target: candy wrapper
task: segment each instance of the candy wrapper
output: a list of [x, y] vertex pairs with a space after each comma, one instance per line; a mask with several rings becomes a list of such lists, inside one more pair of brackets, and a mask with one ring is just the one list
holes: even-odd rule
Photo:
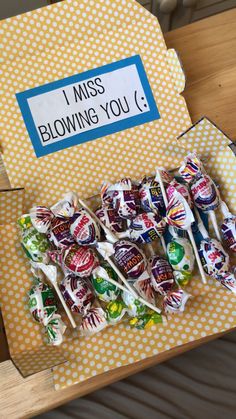
[[204, 269], [207, 274], [214, 277], [228, 271], [229, 269], [229, 256], [222, 247], [221, 243], [214, 239], [206, 238], [201, 241], [199, 249], [199, 255]]
[[35, 262], [42, 262], [46, 263], [49, 259], [46, 252], [50, 249], [50, 242], [44, 234], [38, 232], [33, 226], [31, 222], [30, 216], [27, 214], [21, 216], [18, 220], [18, 224], [21, 228], [21, 244], [25, 252], [29, 259]]
[[57, 314], [57, 305], [54, 296], [53, 292], [49, 286], [41, 282], [37, 282], [31, 289], [29, 293], [29, 308], [32, 315], [35, 321], [40, 323], [44, 325], [47, 335], [49, 345], [54, 345], [56, 346], [61, 344], [63, 340], [63, 335], [65, 331], [66, 327], [62, 321], [61, 316]]
[[195, 178], [201, 175], [202, 171], [202, 164], [201, 162], [194, 153], [190, 153], [185, 157], [183, 165], [180, 167], [179, 172], [184, 181], [188, 183], [192, 182]]
[[95, 307], [95, 296], [92, 290], [89, 285], [88, 279], [81, 278], [72, 274], [68, 274], [62, 281], [60, 285], [60, 289], [68, 307], [69, 307], [72, 312], [82, 315], [82, 319], [80, 327], [80, 333], [83, 335], [91, 335], [99, 332], [107, 326], [104, 310], [100, 307]]
[[165, 313], [169, 313], [171, 314], [184, 312], [186, 303], [191, 296], [190, 294], [189, 294], [185, 291], [181, 289], [176, 289], [164, 296], [163, 302], [163, 306]]
[[157, 324], [163, 323], [163, 317], [159, 314], [151, 310], [149, 310], [144, 314], [140, 316], [132, 318], [129, 323], [131, 327], [135, 327], [137, 329], [141, 329], [141, 330], [145, 329], [145, 330]]
[[70, 231], [73, 237], [78, 244], [83, 246], [90, 245], [95, 245], [99, 241], [101, 236], [99, 227], [96, 222], [91, 216], [85, 209], [80, 209], [71, 217], [70, 222]]
[[173, 270], [171, 266], [165, 258], [158, 256], [153, 256], [149, 261], [149, 269], [151, 282], [153, 289], [159, 293], [159, 294], [164, 295], [170, 291], [175, 283], [174, 278]]
[[74, 243], [75, 241], [70, 231], [70, 225], [71, 227], [70, 218], [74, 215], [77, 203], [77, 198], [75, 194], [69, 193], [60, 201], [56, 204], [50, 209], [46, 207], [42, 206], [38, 206], [31, 209], [30, 212], [31, 221], [33, 225], [39, 232], [43, 233], [47, 233], [50, 240], [57, 247], [67, 247]]
[[120, 294], [120, 289], [114, 285], [109, 282], [108, 281], [110, 277], [113, 281], [118, 281], [118, 276], [115, 272], [107, 263], [104, 262], [92, 272], [91, 281], [94, 290], [97, 297], [101, 300], [107, 302], [115, 301]]
[[142, 209], [146, 212], [151, 212], [158, 213], [164, 210], [164, 203], [159, 183], [153, 178], [155, 177], [144, 177], [140, 184], [139, 189], [139, 193], [141, 205]]
[[217, 209], [219, 206], [219, 195], [216, 187], [214, 183], [211, 178], [207, 175], [205, 174], [201, 174], [194, 182], [191, 186], [191, 192], [194, 202], [196, 206], [204, 211], [211, 211]]
[[171, 241], [167, 246], [167, 254], [168, 260], [174, 270], [174, 274], [175, 278], [179, 285], [186, 285], [192, 277], [192, 273], [194, 266], [195, 256], [191, 244], [188, 239], [179, 237], [173, 237]]
[[123, 235], [130, 238], [130, 240], [140, 244], [146, 243], [150, 243], [155, 240], [162, 236], [164, 232], [166, 227], [166, 223], [163, 218], [159, 215], [152, 212], [143, 213], [136, 216], [131, 222], [129, 228]]
[[72, 274], [68, 274], [68, 275], [64, 277], [60, 284], [60, 289], [68, 307], [69, 307], [72, 312], [79, 313], [85, 315], [91, 308], [95, 298], [94, 294], [88, 284], [86, 280]]
[[228, 208], [224, 202], [221, 202], [221, 209], [223, 213], [224, 217], [224, 220], [221, 226], [221, 229], [224, 240], [227, 246], [231, 251], [236, 252], [236, 216], [230, 213], [230, 212]]
[[112, 301], [107, 305], [106, 310], [106, 317], [108, 324], [114, 325], [121, 321], [121, 320], [124, 316], [127, 310], [125, 305], [122, 300], [118, 300], [116, 301]]
[[236, 295], [236, 281], [235, 274], [230, 272], [226, 272], [221, 275], [216, 275], [216, 278], [221, 284], [222, 285], [228, 289], [234, 294]]
[[102, 195], [103, 203], [111, 205], [116, 211], [119, 217], [126, 219], [131, 219], [135, 217], [140, 206], [138, 187], [133, 184], [130, 178], [124, 178], [119, 182], [114, 185], [104, 184], [102, 188]]
[[90, 276], [93, 270], [99, 265], [99, 261], [96, 254], [94, 250], [85, 246], [81, 246], [74, 244], [66, 248], [62, 249], [48, 252], [49, 255], [52, 260], [60, 265], [65, 273], [69, 272], [73, 273], [78, 276], [82, 277], [86, 277]]
[[100, 219], [103, 224], [114, 233], [118, 233], [123, 231], [123, 224], [124, 220], [118, 216], [116, 210], [111, 207], [106, 207], [105, 205], [103, 206], [98, 208], [95, 212], [96, 216]]
[[146, 306], [142, 304], [142, 303], [129, 293], [127, 292], [122, 292], [122, 299], [126, 307], [128, 315], [131, 317], [136, 317], [143, 316], [147, 311], [147, 310]]
[[126, 240], [118, 240], [114, 245], [114, 258], [117, 264], [121, 269], [127, 276], [128, 278], [137, 279], [142, 275], [145, 270], [147, 265], [147, 261], [144, 253], [140, 250], [138, 246]]

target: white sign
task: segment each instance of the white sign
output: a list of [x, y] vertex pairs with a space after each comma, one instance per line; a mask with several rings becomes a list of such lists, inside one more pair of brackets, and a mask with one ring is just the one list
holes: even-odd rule
[[[160, 117], [140, 58], [136, 56], [103, 67], [56, 82], [20, 93], [17, 96], [33, 145], [38, 156], [60, 149], [109, 134]], [[73, 139], [68, 144], [67, 139]], [[54, 144], [60, 143], [59, 147]]]

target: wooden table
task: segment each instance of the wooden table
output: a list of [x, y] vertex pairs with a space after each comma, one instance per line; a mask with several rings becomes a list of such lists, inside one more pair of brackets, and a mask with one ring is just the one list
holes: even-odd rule
[[[169, 33], [165, 36], [168, 48], [174, 48], [179, 52], [187, 78], [187, 87], [184, 95], [188, 104], [193, 121], [199, 119], [202, 115], [206, 115], [222, 128], [228, 136], [235, 139], [236, 131], [235, 105], [236, 101], [236, 9], [201, 21]], [[53, 386], [52, 375], [51, 371], [45, 371], [27, 379], [22, 378], [10, 361], [0, 363], [0, 418], [18, 419], [32, 416], [51, 409], [72, 399], [81, 396], [149, 367], [168, 359], [218, 337], [220, 335], [214, 335], [177, 348], [126, 367], [122, 367], [98, 376], [62, 391], [55, 392]], [[4, 175], [0, 180], [0, 187], [8, 187], [7, 179]]]

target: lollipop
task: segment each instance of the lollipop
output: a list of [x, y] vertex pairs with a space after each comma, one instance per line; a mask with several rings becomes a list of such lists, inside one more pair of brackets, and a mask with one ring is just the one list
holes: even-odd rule
[[138, 192], [138, 188], [134, 185], [132, 183], [130, 178], [124, 178], [119, 182], [113, 185], [104, 184], [102, 188], [102, 194], [103, 202], [107, 203], [112, 204], [112, 206], [116, 211], [119, 217], [126, 219], [131, 219], [135, 217], [138, 209], [140, 205]]
[[143, 213], [136, 216], [131, 222], [127, 231], [119, 234], [118, 236], [122, 238], [123, 237], [129, 237], [131, 241], [141, 244], [146, 243], [151, 243], [160, 237], [162, 245], [165, 251], [166, 248], [163, 236], [166, 227], [166, 223], [163, 218], [159, 215], [152, 212]]
[[220, 204], [220, 200], [219, 193], [215, 184], [211, 178], [205, 173], [201, 162], [195, 155], [190, 154], [186, 157], [182, 166], [180, 167], [179, 172], [183, 178], [185, 180], [190, 183], [191, 194], [196, 207], [201, 209], [209, 214], [216, 236], [219, 241], [221, 241], [220, 233], [218, 227], [214, 210], [218, 208]]
[[96, 215], [107, 228], [113, 232], [118, 233], [123, 231], [123, 220], [118, 215], [116, 211], [116, 210], [111, 207], [110, 207], [103, 205], [104, 206], [98, 208], [95, 212]]
[[31, 222], [30, 216], [27, 214], [21, 216], [18, 220], [18, 224], [21, 228], [21, 244], [26, 254], [30, 260], [37, 262], [47, 262], [48, 260], [47, 252], [51, 247], [50, 243], [45, 234], [39, 233], [33, 226]]
[[158, 213], [164, 209], [164, 203], [159, 183], [153, 178], [155, 177], [144, 177], [139, 186], [139, 193], [141, 205], [142, 209], [146, 212], [150, 212], [151, 211], [157, 214]]
[[82, 320], [80, 330], [84, 334], [89, 334], [96, 333], [103, 329], [107, 325], [105, 317], [105, 313], [101, 307], [94, 307], [95, 296], [85, 279], [79, 277], [72, 274], [67, 274], [69, 275], [65, 276], [60, 285], [61, 292], [67, 305], [71, 311], [79, 314], [82, 316]]
[[191, 228], [191, 224], [195, 221], [193, 214], [187, 202], [181, 194], [174, 189], [173, 193], [171, 200], [168, 203], [166, 192], [164, 187], [159, 169], [157, 169], [157, 175], [162, 191], [166, 207], [166, 216], [168, 224], [179, 229], [186, 230], [189, 236], [194, 252], [203, 283], [206, 284], [206, 279], [204, 271], [201, 262]]
[[73, 237], [78, 244], [82, 246], [91, 245], [95, 245], [100, 239], [100, 230], [99, 226], [96, 222], [91, 216], [85, 209], [82, 208], [74, 214], [71, 218], [70, 223], [70, 231]]
[[46, 331], [49, 344], [56, 346], [61, 344], [63, 340], [63, 335], [65, 331], [66, 327], [62, 321], [60, 316], [57, 312], [57, 306], [55, 298], [53, 293], [49, 286], [39, 281], [34, 285], [29, 292], [29, 308], [32, 315], [35, 321], [44, 325]]
[[160, 294], [164, 296], [163, 301], [163, 308], [166, 313], [170, 313], [183, 312], [185, 308], [186, 303], [190, 295], [181, 289], [174, 289], [174, 284], [175, 284], [173, 271], [170, 265], [167, 260], [163, 258], [158, 256], [153, 256], [149, 261], [149, 268], [152, 285], [155, 290]]
[[118, 276], [114, 270], [110, 267], [108, 263], [104, 262], [92, 272], [91, 281], [95, 292], [98, 298], [106, 302], [110, 302], [116, 300], [120, 293], [120, 288], [110, 282], [110, 279], [117, 282], [118, 280]]
[[224, 240], [227, 245], [227, 246], [231, 251], [236, 252], [236, 216], [230, 213], [228, 208], [226, 204], [223, 202], [221, 202], [221, 209], [224, 216], [224, 220], [221, 226], [221, 229]]
[[41, 233], [47, 233], [49, 238], [53, 243], [57, 247], [61, 247], [61, 248], [69, 246], [75, 242], [70, 232], [70, 219], [74, 214], [77, 203], [77, 199], [74, 193], [68, 193], [67, 195], [50, 209], [44, 206], [38, 206], [31, 209], [30, 212], [31, 221], [36, 230], [37, 230]]
[[137, 279], [143, 274], [146, 269], [147, 263], [146, 258], [143, 252], [139, 249], [137, 245], [126, 240], [119, 240], [114, 245], [114, 258], [117, 264], [121, 269], [128, 277], [133, 279]]
[[174, 274], [175, 278], [179, 285], [186, 285], [191, 278], [195, 259], [193, 250], [191, 244], [188, 239], [181, 237], [175, 235], [172, 239], [167, 246], [167, 254], [168, 260], [174, 270]]
[[86, 277], [90, 276], [93, 270], [98, 266], [99, 266], [99, 262], [96, 254], [94, 250], [86, 246], [80, 246], [76, 244], [72, 244], [71, 246], [63, 249], [58, 250], [50, 251], [48, 253], [53, 262], [58, 263], [62, 268], [64, 272], [70, 272], [80, 277]]
[[124, 301], [112, 301], [107, 305], [106, 310], [106, 318], [108, 323], [114, 325], [118, 323], [123, 317], [125, 314], [127, 310], [125, 304], [122, 302]]
[[227, 272], [216, 276], [216, 280], [220, 282], [221, 284], [222, 285], [228, 289], [234, 294], [236, 295], [236, 279], [234, 274], [230, 272]]
[[205, 271], [209, 276], [213, 276], [215, 279], [219, 275], [223, 274], [229, 270], [229, 255], [225, 251], [222, 246], [220, 242], [215, 239], [211, 239], [208, 234], [204, 226], [199, 214], [197, 210], [195, 210], [198, 221], [198, 227], [200, 232], [203, 237], [202, 241], [200, 243], [199, 250], [199, 254]]

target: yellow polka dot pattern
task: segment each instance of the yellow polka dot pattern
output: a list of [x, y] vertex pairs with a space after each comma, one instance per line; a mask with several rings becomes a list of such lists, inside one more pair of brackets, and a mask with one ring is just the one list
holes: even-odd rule
[[[49, 205], [54, 199], [58, 200], [65, 191], [75, 190], [83, 197], [97, 194], [104, 179], [108, 179], [112, 182], [127, 175], [137, 179], [147, 171], [152, 172], [157, 165], [178, 166], [184, 151], [175, 148], [175, 138], [191, 125], [185, 101], [175, 90], [174, 85], [176, 78], [172, 78], [175, 59], [172, 59], [172, 74], [169, 68], [166, 46], [157, 19], [133, 0], [90, 0], [79, 1], [66, 1], [0, 22], [3, 47], [2, 54], [4, 61], [3, 68], [3, 76], [1, 81], [3, 106], [2, 113], [3, 125], [1, 129], [1, 141], [4, 162], [13, 187], [23, 186], [26, 190], [27, 207], [39, 202]], [[131, 56], [140, 54], [161, 116], [161, 119], [70, 148], [38, 159], [36, 158], [16, 100], [15, 93], [57, 80]]]
[[173, 49], [169, 49], [166, 54], [167, 58], [168, 66], [171, 74], [174, 81], [174, 87], [177, 92], [177, 93], [181, 93], [184, 91], [185, 85], [185, 77], [184, 72], [177, 54], [175, 50]]
[[19, 218], [22, 214], [23, 205], [24, 199], [24, 189], [14, 189], [16, 190], [11, 190], [1, 191], [0, 196], [0, 225], [2, 224], [6, 224], [6, 219], [8, 223], [15, 222], [15, 220]]

